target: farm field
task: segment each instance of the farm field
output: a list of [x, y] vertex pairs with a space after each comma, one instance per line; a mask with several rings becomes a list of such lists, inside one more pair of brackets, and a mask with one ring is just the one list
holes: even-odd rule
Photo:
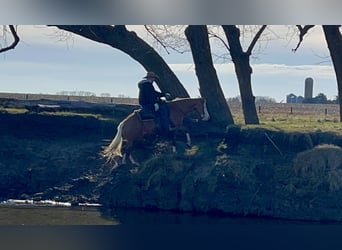
[[[256, 108], [257, 108], [260, 124], [262, 126], [291, 131], [319, 131], [317, 130], [326, 131], [331, 131], [339, 133], [342, 133], [342, 125], [339, 121], [339, 104], [304, 104], [282, 103], [267, 103], [265, 104], [257, 104]], [[236, 124], [244, 124], [241, 105], [237, 103], [230, 103], [229, 105]]]
[[[257, 103], [256, 107], [258, 112], [260, 126], [264, 126], [271, 128], [289, 131], [331, 131], [339, 133], [342, 133], [342, 125], [339, 121], [339, 104], [310, 104], [288, 103]], [[56, 95], [24, 94], [12, 93], [0, 93], [0, 98], [8, 98], [20, 100], [20, 101], [31, 100], [70, 101], [80, 101], [101, 104], [99, 103], [110, 104], [128, 104], [137, 105], [138, 103], [137, 98], [119, 97], [68, 96]], [[241, 103], [233, 102], [229, 104], [236, 125], [244, 125], [243, 113], [242, 112]]]

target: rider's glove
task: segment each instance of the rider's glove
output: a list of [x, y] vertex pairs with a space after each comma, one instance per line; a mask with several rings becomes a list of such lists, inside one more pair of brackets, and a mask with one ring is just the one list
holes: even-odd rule
[[165, 93], [165, 95], [166, 99], [170, 99], [171, 98], [171, 94], [169, 93]]

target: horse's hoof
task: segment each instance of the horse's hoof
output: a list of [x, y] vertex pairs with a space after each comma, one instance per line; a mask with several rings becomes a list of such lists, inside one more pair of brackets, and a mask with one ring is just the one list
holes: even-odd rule
[[136, 162], [133, 163], [133, 164], [139, 167], [140, 165], [140, 163]]
[[138, 167], [135, 167], [129, 170], [130, 172], [130, 173], [134, 174], [138, 172]]
[[192, 147], [192, 145], [191, 144], [187, 144], [185, 145], [189, 148], [187, 149], [191, 149]]

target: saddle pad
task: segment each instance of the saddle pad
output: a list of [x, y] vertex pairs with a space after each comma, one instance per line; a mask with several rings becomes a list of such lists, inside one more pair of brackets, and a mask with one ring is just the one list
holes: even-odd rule
[[138, 114], [139, 119], [143, 121], [148, 120], [154, 120], [156, 118], [154, 114], [149, 111], [143, 110], [144, 109], [140, 109], [135, 112]]

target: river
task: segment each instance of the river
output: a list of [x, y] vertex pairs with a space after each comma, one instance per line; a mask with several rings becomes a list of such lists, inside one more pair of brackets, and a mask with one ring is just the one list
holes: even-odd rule
[[0, 225], [80, 225], [140, 225], [160, 225], [167, 224], [178, 225], [197, 224], [250, 225], [278, 225], [282, 224], [295, 225], [322, 224], [315, 222], [301, 221], [274, 219], [258, 217], [249, 217], [216, 215], [185, 213], [167, 211], [140, 209], [123, 209], [121, 208], [109, 210], [103, 210], [100, 204], [78, 204], [78, 206], [73, 206], [67, 202], [57, 202], [49, 200], [36, 201], [30, 200], [23, 200], [11, 199], [0, 203]]
[[103, 210], [99, 204], [82, 204], [78, 206], [72, 206], [67, 203], [56, 204], [51, 201], [43, 201], [38, 204], [31, 201], [20, 201], [19, 203], [3, 202], [0, 206], [0, 241], [6, 249], [24, 249], [28, 250], [47, 249], [51, 250], [58, 249], [88, 250], [93, 249], [197, 249], [324, 249], [341, 249], [342, 241], [340, 237], [342, 230], [342, 223], [297, 221], [276, 219], [213, 215], [158, 211], [137, 209], [127, 209]]
[[60, 226], [67, 225], [75, 225], [79, 226], [86, 225], [192, 225], [196, 224], [215, 225], [243, 225], [247, 226], [256, 225], [291, 225], [295, 226], [320, 225], [337, 225], [342, 227], [342, 222], [321, 222], [294, 220], [288, 220], [272, 218], [244, 216], [233, 216], [221, 214], [210, 214], [185, 212], [165, 211], [153, 209], [129, 209], [125, 208], [105, 209], [100, 204], [80, 203], [77, 205], [72, 205], [68, 202], [58, 202], [50, 200], [44, 200], [38, 201], [28, 200], [10, 199], [5, 201], [0, 202], [0, 225], [8, 225], [39, 226], [56, 225]]

